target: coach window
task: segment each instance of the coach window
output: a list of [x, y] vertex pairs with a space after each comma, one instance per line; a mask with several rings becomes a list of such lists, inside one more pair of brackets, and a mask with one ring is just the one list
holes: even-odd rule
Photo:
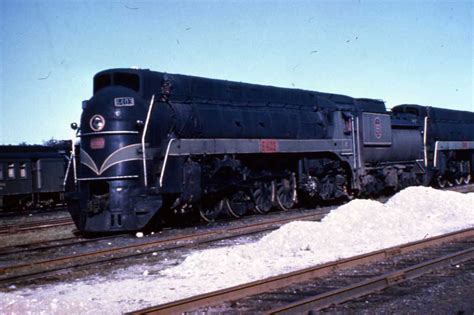
[[21, 163], [20, 166], [20, 178], [27, 178], [27, 172], [26, 163]]
[[4, 179], [3, 172], [3, 164], [0, 163], [0, 180], [3, 180]]
[[15, 178], [15, 164], [13, 163], [9, 163], [8, 166], [8, 178], [13, 179]]

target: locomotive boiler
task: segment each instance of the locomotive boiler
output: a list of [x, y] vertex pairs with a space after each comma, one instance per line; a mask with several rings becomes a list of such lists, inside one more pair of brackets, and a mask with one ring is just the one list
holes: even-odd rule
[[[368, 195], [416, 184], [428, 184], [435, 180], [442, 184], [454, 180], [468, 183], [470, 179], [473, 151], [473, 133], [457, 134], [456, 138], [437, 138], [435, 119], [427, 120], [428, 112], [439, 113], [425, 107], [413, 105], [402, 105], [389, 112], [382, 101], [320, 92], [274, 87], [134, 69], [113, 69], [99, 72], [94, 78], [93, 97], [84, 103], [79, 129], [80, 145], [75, 151], [75, 188], [68, 196], [69, 210], [78, 228], [85, 232], [132, 231], [157, 224], [163, 217], [174, 215], [185, 221], [192, 213], [199, 213], [204, 220], [211, 221], [224, 213], [238, 218], [250, 211], [266, 213], [275, 208], [286, 211], [297, 205], [313, 204], [325, 200], [342, 199], [363, 194]], [[463, 118], [467, 127], [472, 128], [472, 112], [454, 117]], [[457, 124], [450, 121], [451, 128]]]

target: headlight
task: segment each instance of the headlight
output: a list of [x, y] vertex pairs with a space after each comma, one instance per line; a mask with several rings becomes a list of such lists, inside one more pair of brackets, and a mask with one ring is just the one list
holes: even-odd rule
[[90, 122], [90, 126], [93, 131], [100, 131], [104, 128], [105, 124], [105, 119], [100, 115], [95, 115], [91, 118]]

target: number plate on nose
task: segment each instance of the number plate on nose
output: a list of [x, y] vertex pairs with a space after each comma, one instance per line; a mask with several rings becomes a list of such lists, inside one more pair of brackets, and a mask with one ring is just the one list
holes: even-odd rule
[[129, 106], [133, 106], [135, 105], [134, 98], [132, 97], [122, 97], [118, 98], [115, 98], [114, 101], [114, 105], [117, 107]]

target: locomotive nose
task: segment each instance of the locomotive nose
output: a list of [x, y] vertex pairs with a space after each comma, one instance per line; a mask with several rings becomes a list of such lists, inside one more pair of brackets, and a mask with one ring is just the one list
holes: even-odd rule
[[91, 179], [113, 179], [138, 178], [140, 171], [140, 162], [141, 158], [140, 151], [141, 145], [140, 130], [137, 126], [137, 121], [144, 121], [146, 113], [146, 108], [139, 96], [128, 89], [117, 88], [110, 91], [101, 91], [85, 104], [83, 114], [81, 118], [81, 163], [84, 167], [83, 177]]
[[138, 94], [126, 89], [114, 88], [113, 91], [107, 90], [101, 91], [95, 95], [88, 101], [83, 101], [83, 113], [81, 117], [81, 132], [87, 134], [93, 132], [106, 132], [109, 134], [138, 134], [136, 121], [144, 121], [146, 113], [146, 104]]
[[[142, 228], [144, 224], [150, 220], [153, 212], [143, 205], [140, 191], [144, 189], [141, 179], [143, 154], [141, 140], [142, 122], [146, 119], [147, 107], [138, 94], [128, 89], [117, 87], [98, 92], [88, 101], [83, 103], [83, 113], [81, 117], [81, 130], [80, 164], [78, 180], [82, 196], [80, 200], [88, 200], [80, 205], [75, 220], [81, 230], [90, 232], [107, 230], [112, 231], [136, 230]], [[160, 200], [156, 200], [154, 204], [155, 208], [159, 208]]]

